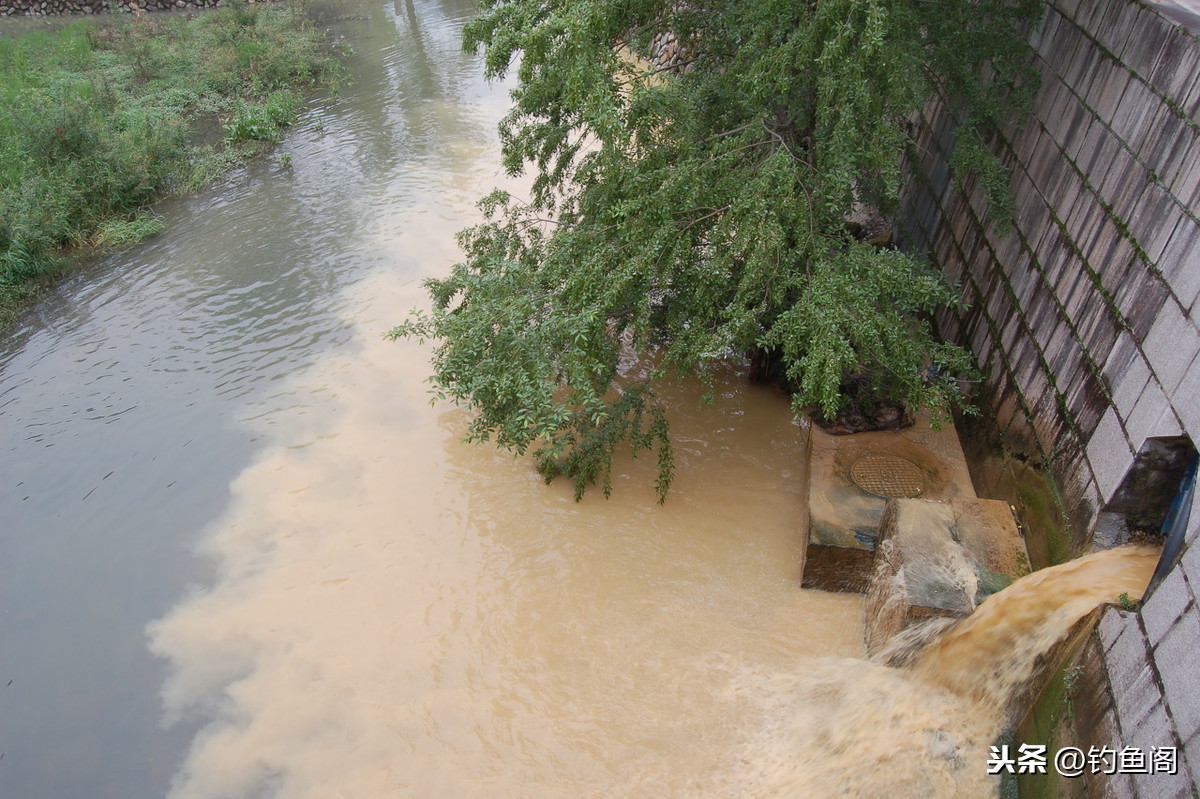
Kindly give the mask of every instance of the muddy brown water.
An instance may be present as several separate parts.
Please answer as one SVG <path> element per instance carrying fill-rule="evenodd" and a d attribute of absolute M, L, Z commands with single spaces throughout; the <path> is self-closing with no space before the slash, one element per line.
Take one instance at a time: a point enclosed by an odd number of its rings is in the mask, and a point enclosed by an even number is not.
<path fill-rule="evenodd" d="M 749 675 L 788 669 L 814 656 L 861 653 L 860 599 L 799 591 L 804 435 L 780 397 L 728 377 L 707 409 L 691 387 L 672 389 L 679 477 L 666 507 L 655 504 L 650 459 L 623 464 L 614 497 L 572 502 L 569 485 L 543 486 L 527 462 L 460 442 L 465 412 L 427 400 L 427 350 L 414 343 L 388 343 L 381 334 L 422 301 L 421 278 L 445 273 L 456 257 L 452 234 L 475 218 L 474 201 L 500 182 L 496 124 L 508 104 L 507 87 L 487 85 L 458 40 L 472 3 L 346 3 L 322 11 L 354 48 L 352 84 L 313 109 L 275 153 L 206 193 L 164 206 L 168 232 L 133 250 L 89 265 L 42 299 L 0 353 L 0 797 L 427 796 L 706 796 L 724 782 L 762 708 L 735 687 Z"/>
<path fill-rule="evenodd" d="M 22 798 L 425 797 L 991 796 L 998 785 L 983 773 L 986 748 L 1000 728 L 1004 696 L 1042 649 L 1097 603 L 1143 587 L 1156 556 L 1140 551 L 1106 554 L 1034 575 L 995 595 L 903 671 L 862 660 L 862 598 L 799 589 L 808 439 L 780 396 L 725 374 L 705 408 L 694 385 L 666 388 L 675 435 L 678 478 L 666 507 L 655 503 L 652 458 L 619 463 L 614 497 L 573 502 L 569 484 L 543 485 L 527 461 L 461 442 L 467 411 L 428 401 L 426 347 L 381 336 L 424 298 L 420 279 L 444 273 L 456 259 L 452 233 L 475 219 L 474 200 L 506 177 L 499 173 L 495 127 L 507 104 L 507 88 L 482 82 L 479 62 L 458 47 L 470 2 L 372 4 L 351 0 L 321 8 L 332 26 L 354 44 L 353 85 L 317 106 L 273 155 L 210 191 L 163 207 L 169 232 L 131 251 L 90 265 L 42 299 L 0 353 L 0 796 Z"/>

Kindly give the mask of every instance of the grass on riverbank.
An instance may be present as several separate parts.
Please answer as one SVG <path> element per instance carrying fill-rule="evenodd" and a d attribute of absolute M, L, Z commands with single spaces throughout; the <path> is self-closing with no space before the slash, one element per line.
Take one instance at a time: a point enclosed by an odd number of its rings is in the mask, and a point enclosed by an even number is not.
<path fill-rule="evenodd" d="M 280 137 L 283 128 L 294 122 L 306 89 L 339 77 L 338 49 L 326 33 L 315 28 L 300 5 L 238 6 L 192 15 L 128 16 L 105 26 L 82 21 L 55 31 L 0 38 L 0 318 L 14 311 L 37 283 L 62 268 L 65 249 L 122 246 L 157 233 L 162 224 L 147 210 L 151 201 L 167 193 L 193 190 L 215 179 L 238 161 Z M 220 142 L 203 146 L 196 144 L 200 131 L 219 123 Z"/>

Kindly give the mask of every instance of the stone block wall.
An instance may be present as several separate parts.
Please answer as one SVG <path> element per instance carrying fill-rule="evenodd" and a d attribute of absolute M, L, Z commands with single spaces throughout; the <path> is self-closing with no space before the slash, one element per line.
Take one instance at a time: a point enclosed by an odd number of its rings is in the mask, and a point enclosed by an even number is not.
<path fill-rule="evenodd" d="M 90 14 L 103 13 L 115 10 L 158 10 L 217 7 L 221 0 L 0 0 L 0 16 L 42 16 L 66 14 Z"/>
<path fill-rule="evenodd" d="M 998 135 L 994 148 L 1010 170 L 1016 221 L 1007 232 L 990 220 L 982 192 L 969 181 L 956 190 L 946 166 L 953 144 L 954 116 L 943 106 L 928 107 L 918 123 L 914 178 L 906 193 L 907 246 L 928 252 L 962 288 L 967 311 L 947 311 L 937 319 L 942 334 L 969 346 L 986 375 L 985 413 L 1009 450 L 1050 467 L 1078 548 L 1083 550 L 1147 439 L 1185 437 L 1200 444 L 1200 40 L 1153 4 L 1128 0 L 1052 0 L 1030 40 L 1043 79 L 1031 119 Z M 1179 776 L 1143 775 L 1114 783 L 1117 796 L 1195 796 L 1200 779 L 1200 610 L 1195 601 L 1200 588 L 1200 507 L 1193 507 L 1182 558 L 1136 613 L 1107 612 L 1099 625 L 1099 641 L 1112 692 L 1111 725 L 1119 745 L 1179 747 Z"/>

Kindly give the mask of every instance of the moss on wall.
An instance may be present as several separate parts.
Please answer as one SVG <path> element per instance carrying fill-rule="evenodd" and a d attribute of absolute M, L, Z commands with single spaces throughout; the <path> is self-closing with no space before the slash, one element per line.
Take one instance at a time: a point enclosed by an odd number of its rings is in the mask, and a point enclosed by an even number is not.
<path fill-rule="evenodd" d="M 983 497 L 1004 500 L 1012 506 L 1024 537 L 1032 568 L 1038 569 L 1070 560 L 1082 551 L 1084 544 L 1073 529 L 1066 512 L 1061 492 L 1048 466 L 1038 462 L 1024 451 L 1014 451 L 992 426 L 986 409 L 980 416 L 958 418 L 956 422 L 976 493 Z M 985 409 L 990 405 L 981 401 Z"/>
<path fill-rule="evenodd" d="M 1014 727 L 1015 744 L 1046 745 L 1047 765 L 1046 774 L 1017 774 L 1019 799 L 1080 799 L 1109 795 L 1105 785 L 1106 775 L 1086 773 L 1078 777 L 1065 777 L 1058 774 L 1053 765 L 1054 754 L 1065 747 L 1076 747 L 1087 753 L 1091 747 L 1111 745 L 1113 729 L 1112 698 L 1101 656 L 1095 626 L 1100 615 L 1099 610 L 1080 622 L 1072 636 L 1055 650 L 1044 664 L 1044 675 L 1038 693 L 1030 693 L 1025 717 Z"/>

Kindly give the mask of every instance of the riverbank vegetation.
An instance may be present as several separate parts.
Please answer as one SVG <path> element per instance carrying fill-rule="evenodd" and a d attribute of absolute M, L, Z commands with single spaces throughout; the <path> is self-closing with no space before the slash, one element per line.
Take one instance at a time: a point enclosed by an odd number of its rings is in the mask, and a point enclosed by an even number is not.
<path fill-rule="evenodd" d="M 812 4 L 777 0 L 630 0 L 486 0 L 487 12 L 468 27 L 467 44 L 483 50 L 489 76 L 516 70 L 515 106 L 501 127 L 506 165 L 514 173 L 532 166 L 536 177 L 528 200 L 497 192 L 482 203 L 489 221 L 460 235 L 467 257 L 448 278 L 429 283 L 434 306 L 391 332 L 436 340 L 433 377 L 440 393 L 475 409 L 469 437 L 535 455 L 545 477 L 567 474 L 578 493 L 598 481 L 608 493 L 613 455 L 619 447 L 658 450 L 660 497 L 670 483 L 671 459 L 666 419 L 655 399 L 654 382 L 669 374 L 705 376 L 729 361 L 756 360 L 788 387 L 797 410 L 811 406 L 832 420 L 853 397 L 859 405 L 891 402 L 943 412 L 965 401 L 955 378 L 970 370 L 969 353 L 934 337 L 928 314 L 956 300 L 957 292 L 919 256 L 860 240 L 846 220 L 864 203 L 894 214 L 915 111 L 939 95 L 961 113 L 952 168 L 959 180 L 971 174 L 997 208 L 1004 207 L 1007 177 L 985 146 L 994 125 L 1018 117 L 1037 86 L 1021 31 L 1041 10 L 1036 0 L 828 0 Z"/>
<path fill-rule="evenodd" d="M 338 49 L 326 33 L 314 27 L 299 4 L 252 6 L 233 4 L 220 10 L 186 15 L 124 15 L 105 25 L 79 21 L 62 28 L 0 38 L 0 313 L 11 312 L 38 281 L 62 268 L 64 250 L 126 245 L 159 231 L 161 224 L 149 209 L 152 202 L 166 193 L 192 190 L 212 181 L 248 155 L 280 137 L 282 129 L 294 121 L 308 88 L 339 76 Z"/>

